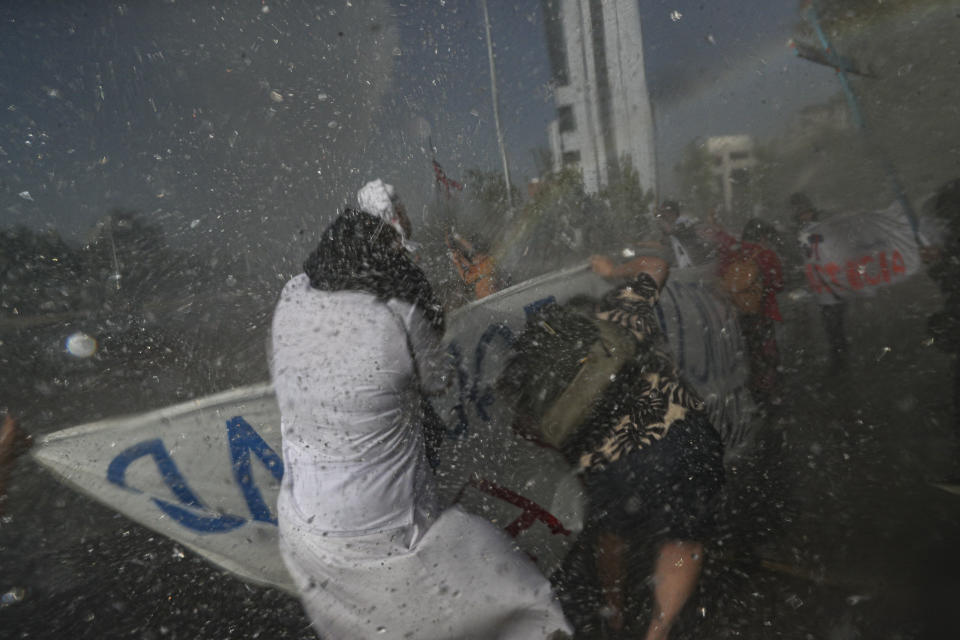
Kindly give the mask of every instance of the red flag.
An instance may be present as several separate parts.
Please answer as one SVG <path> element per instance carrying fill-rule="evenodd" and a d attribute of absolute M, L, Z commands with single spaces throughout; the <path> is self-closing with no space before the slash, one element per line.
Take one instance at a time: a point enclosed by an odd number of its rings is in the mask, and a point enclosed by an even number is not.
<path fill-rule="evenodd" d="M 447 177 L 439 163 L 435 159 L 432 162 L 437 182 L 444 187 L 447 197 L 449 197 L 451 188 L 458 190 L 462 190 L 464 186 L 460 183 Z"/>

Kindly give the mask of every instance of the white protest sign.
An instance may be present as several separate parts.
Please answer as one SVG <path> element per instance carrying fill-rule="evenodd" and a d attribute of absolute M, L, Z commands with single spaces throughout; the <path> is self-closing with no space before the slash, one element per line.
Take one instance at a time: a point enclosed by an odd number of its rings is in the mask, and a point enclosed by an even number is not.
<path fill-rule="evenodd" d="M 808 285 L 821 304 L 827 304 L 855 296 L 872 296 L 881 288 L 897 284 L 922 271 L 923 266 L 912 228 L 900 204 L 895 202 L 884 210 L 852 213 L 837 216 L 809 225 L 802 230 L 799 238 L 806 262 L 805 271 Z"/>

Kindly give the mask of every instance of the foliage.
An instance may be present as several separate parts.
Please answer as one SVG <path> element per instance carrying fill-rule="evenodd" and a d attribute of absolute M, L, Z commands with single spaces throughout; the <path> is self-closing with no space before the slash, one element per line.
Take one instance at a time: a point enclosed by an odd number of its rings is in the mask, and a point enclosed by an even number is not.
<path fill-rule="evenodd" d="M 677 195 L 684 203 L 684 209 L 698 211 L 706 211 L 723 201 L 723 195 L 717 178 L 711 171 L 711 159 L 703 139 L 696 138 L 686 145 L 681 158 L 674 168 L 678 175 L 682 193 Z"/>
<path fill-rule="evenodd" d="M 478 169 L 471 169 L 467 171 L 466 188 L 469 197 L 484 207 L 488 215 L 494 219 L 503 219 L 509 216 L 507 194 L 502 173 L 495 171 L 486 171 Z M 515 208 L 520 201 L 520 193 L 516 186 L 511 184 L 511 195 Z"/>
<path fill-rule="evenodd" d="M 598 249 L 612 247 L 623 243 L 624 238 L 637 239 L 649 236 L 651 229 L 650 208 L 656 198 L 652 189 L 644 190 L 639 174 L 627 158 L 623 158 L 616 166 L 611 166 L 609 184 L 599 193 L 607 208 L 604 223 L 599 225 L 592 235 L 593 245 Z"/>

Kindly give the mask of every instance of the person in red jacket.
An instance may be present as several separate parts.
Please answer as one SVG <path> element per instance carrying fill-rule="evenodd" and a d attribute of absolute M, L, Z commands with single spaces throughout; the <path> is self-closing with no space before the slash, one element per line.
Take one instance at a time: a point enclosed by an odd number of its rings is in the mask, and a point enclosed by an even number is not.
<path fill-rule="evenodd" d="M 750 377 L 748 385 L 757 403 L 767 411 L 780 403 L 780 360 L 775 327 L 782 319 L 776 296 L 784 287 L 782 261 L 774 249 L 777 244 L 777 232 L 770 224 L 758 219 L 750 219 L 746 225 L 739 240 L 714 223 L 710 232 L 718 248 L 717 272 L 723 286 L 729 293 L 739 312 L 739 319 L 748 352 Z"/>
<path fill-rule="evenodd" d="M 25 452 L 32 444 L 32 438 L 20 428 L 18 420 L 10 414 L 4 414 L 0 426 L 0 516 L 4 516 L 6 501 L 6 491 L 9 475 L 16 458 Z"/>

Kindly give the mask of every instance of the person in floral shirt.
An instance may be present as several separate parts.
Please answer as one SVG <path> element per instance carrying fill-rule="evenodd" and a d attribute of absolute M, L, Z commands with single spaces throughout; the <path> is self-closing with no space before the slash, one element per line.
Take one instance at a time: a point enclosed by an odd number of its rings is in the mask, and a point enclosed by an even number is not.
<path fill-rule="evenodd" d="M 596 533 L 597 572 L 601 580 L 611 629 L 624 628 L 623 595 L 627 548 L 653 548 L 653 614 L 645 636 L 649 640 L 667 638 L 674 621 L 697 585 L 703 561 L 705 539 L 713 533 L 717 499 L 723 483 L 723 448 L 718 432 L 712 427 L 699 395 L 680 377 L 653 309 L 668 272 L 668 261 L 656 255 L 642 255 L 629 263 L 615 267 L 607 257 L 594 257 L 593 270 L 606 277 L 630 279 L 606 294 L 596 306 L 595 318 L 620 325 L 631 332 L 638 344 L 635 356 L 621 370 L 588 414 L 584 423 L 563 446 L 563 453 L 582 473 L 588 501 L 588 524 Z"/>

